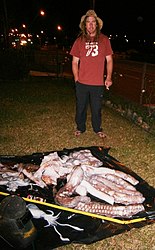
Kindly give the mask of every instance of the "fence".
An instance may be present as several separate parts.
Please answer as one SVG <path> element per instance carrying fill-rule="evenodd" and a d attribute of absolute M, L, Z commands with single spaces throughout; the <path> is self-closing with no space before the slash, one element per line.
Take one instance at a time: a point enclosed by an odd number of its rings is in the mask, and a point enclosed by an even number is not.
<path fill-rule="evenodd" d="M 60 49 L 56 46 L 51 46 L 51 48 L 46 49 L 46 48 L 41 50 L 35 51 L 34 58 L 35 65 L 38 65 L 41 70 L 51 72 L 57 75 L 57 77 L 59 76 L 63 76 L 64 70 L 67 71 L 71 69 L 70 64 L 70 62 L 68 54 L 66 50 Z"/>
<path fill-rule="evenodd" d="M 151 105 L 155 104 L 155 64 L 151 64 L 143 62 L 139 62 L 128 60 L 116 58 L 114 60 L 113 82 L 114 82 L 111 88 L 112 93 L 116 94 L 136 103 L 143 105 Z M 35 53 L 35 64 L 40 65 L 42 70 L 45 70 L 54 73 L 58 76 L 63 76 L 66 72 L 72 75 L 71 66 L 71 59 L 67 53 L 66 55 L 66 51 L 60 50 L 55 47 L 50 48 L 52 49 L 37 51 Z"/>
<path fill-rule="evenodd" d="M 111 88 L 112 92 L 127 99 L 142 105 L 151 105 L 155 104 L 155 64 L 151 64 L 143 62 L 138 62 L 120 59 L 114 59 L 114 71 L 113 75 L 114 79 L 114 83 Z"/>

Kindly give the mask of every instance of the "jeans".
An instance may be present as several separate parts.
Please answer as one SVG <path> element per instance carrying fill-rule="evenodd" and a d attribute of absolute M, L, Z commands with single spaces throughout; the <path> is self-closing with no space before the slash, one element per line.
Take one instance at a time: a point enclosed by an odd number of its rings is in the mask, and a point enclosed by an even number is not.
<path fill-rule="evenodd" d="M 103 86 L 98 86 L 82 84 L 78 82 L 76 82 L 76 110 L 75 121 L 77 125 L 77 130 L 80 130 L 81 132 L 85 132 L 86 128 L 86 124 L 87 114 L 88 105 L 90 104 L 91 114 L 91 121 L 93 130 L 97 133 L 98 132 L 102 131 L 101 124 L 101 113 L 102 105 L 103 93 L 104 89 Z"/>

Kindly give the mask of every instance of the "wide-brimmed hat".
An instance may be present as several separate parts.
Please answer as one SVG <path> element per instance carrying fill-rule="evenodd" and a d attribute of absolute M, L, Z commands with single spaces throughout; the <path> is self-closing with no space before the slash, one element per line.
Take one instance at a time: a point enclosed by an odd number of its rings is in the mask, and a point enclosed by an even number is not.
<path fill-rule="evenodd" d="M 99 26 L 100 31 L 101 30 L 103 26 L 103 22 L 97 15 L 94 10 L 88 10 L 85 15 L 82 16 L 81 19 L 79 26 L 81 30 L 82 28 L 83 25 L 82 25 L 86 17 L 88 17 L 92 16 L 96 18 L 98 22 Z"/>

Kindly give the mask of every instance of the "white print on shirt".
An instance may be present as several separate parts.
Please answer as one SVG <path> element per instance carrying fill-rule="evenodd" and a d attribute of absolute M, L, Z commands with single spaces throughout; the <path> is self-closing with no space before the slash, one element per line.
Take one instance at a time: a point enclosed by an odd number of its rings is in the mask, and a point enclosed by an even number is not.
<path fill-rule="evenodd" d="M 94 57 L 98 55 L 98 42 L 86 42 L 85 47 L 87 50 L 86 57 L 91 55 L 92 56 Z"/>

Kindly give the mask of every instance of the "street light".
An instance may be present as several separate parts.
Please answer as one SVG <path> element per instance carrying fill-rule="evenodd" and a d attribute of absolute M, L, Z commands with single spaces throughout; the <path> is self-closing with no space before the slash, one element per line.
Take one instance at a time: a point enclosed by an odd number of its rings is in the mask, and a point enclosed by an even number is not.
<path fill-rule="evenodd" d="M 42 10 L 40 10 L 40 15 L 43 16 L 45 15 L 45 12 Z"/>
<path fill-rule="evenodd" d="M 31 22 L 31 25 L 30 26 L 32 27 L 37 18 L 37 17 L 41 16 L 45 16 L 45 11 L 44 10 L 40 10 L 36 15 Z"/>
<path fill-rule="evenodd" d="M 56 57 L 57 71 L 57 77 L 58 79 L 60 69 L 59 58 L 59 48 L 58 43 L 59 45 L 58 33 L 61 34 L 58 32 L 62 31 L 62 26 L 61 25 L 57 25 L 57 32 L 58 30 L 56 37 L 54 38 L 56 42 Z"/>
<path fill-rule="evenodd" d="M 62 27 L 59 25 L 58 24 L 57 29 L 58 31 L 62 31 Z"/>
<path fill-rule="evenodd" d="M 42 9 L 38 11 L 37 12 L 36 14 L 30 23 L 28 29 L 29 27 L 29 33 L 33 34 L 34 37 L 34 34 L 38 32 L 38 27 L 40 26 L 36 23 L 39 22 L 39 17 L 43 17 L 42 18 L 46 15 L 46 12 Z M 41 45 L 40 36 L 36 36 L 37 40 L 36 38 L 36 42 L 39 42 L 39 45 Z"/>
<path fill-rule="evenodd" d="M 62 31 L 63 31 L 62 26 L 58 24 L 57 27 L 57 35 L 56 42 L 57 46 L 58 46 L 60 39 L 61 41 Z"/>

